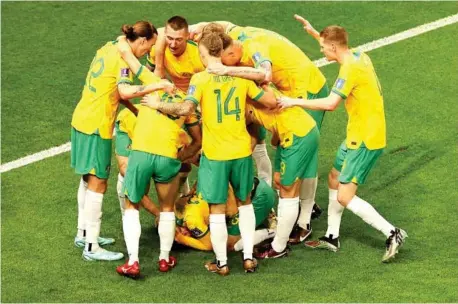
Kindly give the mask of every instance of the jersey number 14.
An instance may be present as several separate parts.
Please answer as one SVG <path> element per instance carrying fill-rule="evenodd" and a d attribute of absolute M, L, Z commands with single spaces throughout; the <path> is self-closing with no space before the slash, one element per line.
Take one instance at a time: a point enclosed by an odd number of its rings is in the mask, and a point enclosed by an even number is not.
<path fill-rule="evenodd" d="M 236 119 L 236 121 L 240 121 L 240 116 L 241 110 L 239 106 L 239 97 L 234 98 L 235 104 L 235 108 L 231 110 L 229 110 L 230 104 L 232 100 L 232 98 L 236 89 L 235 87 L 232 87 L 229 92 L 224 101 L 224 115 L 226 116 L 231 115 L 235 115 Z M 221 90 L 217 89 L 213 91 L 216 95 L 217 101 L 217 119 L 218 123 L 222 123 L 223 119 L 223 110 L 222 112 L 223 105 L 222 101 Z"/>

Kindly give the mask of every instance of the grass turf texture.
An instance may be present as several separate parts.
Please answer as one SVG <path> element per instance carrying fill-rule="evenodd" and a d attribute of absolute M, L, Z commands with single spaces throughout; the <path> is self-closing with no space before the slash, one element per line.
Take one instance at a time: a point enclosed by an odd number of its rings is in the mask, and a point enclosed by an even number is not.
<path fill-rule="evenodd" d="M 457 57 L 454 52 L 458 28 L 456 24 L 369 53 L 373 61 L 384 92 L 388 134 L 388 147 L 359 193 L 392 222 L 408 231 L 410 238 L 394 263 L 386 266 L 380 263 L 384 248 L 384 237 L 346 210 L 341 222 L 342 248 L 337 254 L 310 250 L 297 245 L 287 259 L 261 261 L 258 274 L 243 274 L 239 255 L 230 255 L 231 276 L 223 278 L 206 272 L 202 264 L 214 254 L 189 250 L 178 252 L 179 264 L 171 273 L 162 274 L 157 271 L 158 239 L 152 228 L 153 219 L 143 212 L 140 257 L 144 278 L 138 282 L 123 278 L 114 272 L 119 262 L 83 262 L 80 251 L 72 243 L 76 228 L 76 194 L 78 179 L 69 166 L 70 154 L 65 154 L 2 174 L 2 233 L 1 302 L 333 302 L 456 302 L 457 271 L 456 170 L 457 165 L 456 134 Z M 317 44 L 304 34 L 292 18 L 293 12 L 307 16 L 317 28 L 336 23 L 348 28 L 352 45 L 357 45 L 456 13 L 456 3 L 312 3 L 292 2 L 182 3 L 140 2 L 6 3 L 2 2 L 2 163 L 69 141 L 71 115 L 80 95 L 89 64 L 98 47 L 117 36 L 121 25 L 145 18 L 160 26 L 171 15 L 182 14 L 192 22 L 204 20 L 224 20 L 271 29 L 287 36 L 314 59 L 321 58 Z M 345 136 L 346 115 L 342 106 L 336 112 L 326 114 L 320 146 L 319 186 L 316 201 L 325 208 L 327 204 L 326 174 L 333 162 L 336 149 Z M 118 243 L 107 248 L 125 252 L 118 202 L 115 188 L 117 171 L 113 170 L 104 204 L 102 235 L 115 237 Z M 326 231 L 326 214 L 319 220 L 313 222 L 314 236 L 320 236 Z M 322 68 L 331 85 L 337 74 L 337 64 Z M 20 29 L 15 23 L 21 19 Z"/>

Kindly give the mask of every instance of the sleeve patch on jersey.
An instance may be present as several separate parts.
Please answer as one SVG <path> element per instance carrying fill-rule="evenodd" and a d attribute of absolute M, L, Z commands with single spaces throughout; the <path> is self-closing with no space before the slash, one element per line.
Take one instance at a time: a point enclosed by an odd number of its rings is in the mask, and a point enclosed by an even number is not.
<path fill-rule="evenodd" d="M 342 89 L 345 83 L 345 80 L 341 78 L 338 78 L 336 82 L 335 87 L 338 89 Z"/>
<path fill-rule="evenodd" d="M 253 62 L 257 62 L 260 61 L 261 57 L 261 54 L 259 52 L 255 52 L 257 53 L 253 54 L 252 59 L 255 61 Z"/>
<path fill-rule="evenodd" d="M 122 68 L 121 71 L 121 77 L 129 77 L 129 72 L 130 72 L 129 68 Z"/>
<path fill-rule="evenodd" d="M 196 87 L 195 85 L 190 85 L 192 86 L 189 86 L 187 94 L 189 95 L 193 95 L 195 93 Z"/>

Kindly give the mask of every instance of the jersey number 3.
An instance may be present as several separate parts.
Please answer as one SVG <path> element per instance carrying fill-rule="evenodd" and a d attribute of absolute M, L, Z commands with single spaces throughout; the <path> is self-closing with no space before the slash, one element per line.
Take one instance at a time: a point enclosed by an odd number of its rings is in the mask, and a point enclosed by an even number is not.
<path fill-rule="evenodd" d="M 233 95 L 236 89 L 235 87 L 232 87 L 229 92 L 224 101 L 224 115 L 226 116 L 231 115 L 235 115 L 237 121 L 241 120 L 240 119 L 240 115 L 241 111 L 239 105 L 239 98 L 237 97 L 234 99 L 235 103 L 235 107 L 233 110 L 229 110 L 230 104 L 232 100 Z M 221 89 L 217 89 L 213 91 L 216 95 L 217 99 L 217 119 L 218 123 L 222 123 L 223 118 L 223 114 L 222 107 L 223 107 L 222 102 Z"/>

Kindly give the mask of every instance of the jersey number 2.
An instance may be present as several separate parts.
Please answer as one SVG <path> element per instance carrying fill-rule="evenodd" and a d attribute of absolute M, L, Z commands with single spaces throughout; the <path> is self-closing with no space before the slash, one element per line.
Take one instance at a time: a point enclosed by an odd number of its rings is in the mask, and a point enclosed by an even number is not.
<path fill-rule="evenodd" d="M 234 99 L 235 103 L 235 109 L 231 110 L 229 110 L 229 104 L 231 100 L 236 88 L 232 87 L 229 92 L 224 101 L 224 115 L 236 115 L 236 120 L 239 121 L 240 119 L 240 115 L 241 111 L 239 105 L 239 98 L 237 97 Z M 223 108 L 222 101 L 221 90 L 217 89 L 213 91 L 216 95 L 217 99 L 217 119 L 218 123 L 222 123 L 223 118 L 222 111 L 222 106 Z"/>

